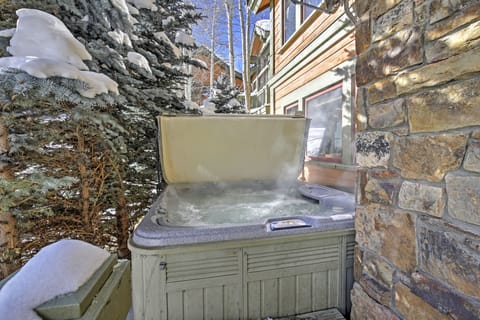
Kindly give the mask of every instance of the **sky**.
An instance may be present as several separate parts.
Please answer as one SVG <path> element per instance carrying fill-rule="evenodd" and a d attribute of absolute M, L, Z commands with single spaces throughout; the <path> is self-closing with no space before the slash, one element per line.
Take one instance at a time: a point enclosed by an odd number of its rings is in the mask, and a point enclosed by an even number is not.
<path fill-rule="evenodd" d="M 210 42 L 213 8 L 215 0 L 194 0 L 193 2 L 199 9 L 205 17 L 204 20 L 200 21 L 197 25 L 193 27 L 193 35 L 197 42 L 197 45 L 204 45 L 210 48 L 211 44 Z M 216 20 L 216 34 L 218 35 L 215 53 L 229 63 L 227 27 L 224 0 L 216 0 L 217 6 L 218 8 Z M 240 22 L 238 12 L 238 4 L 237 0 L 234 0 L 234 15 L 233 24 L 234 42 L 235 64 L 235 69 L 238 71 L 242 71 L 242 58 Z M 269 10 L 265 10 L 257 15 L 252 14 L 250 31 L 253 32 L 254 23 L 259 20 L 265 19 L 269 19 Z"/>

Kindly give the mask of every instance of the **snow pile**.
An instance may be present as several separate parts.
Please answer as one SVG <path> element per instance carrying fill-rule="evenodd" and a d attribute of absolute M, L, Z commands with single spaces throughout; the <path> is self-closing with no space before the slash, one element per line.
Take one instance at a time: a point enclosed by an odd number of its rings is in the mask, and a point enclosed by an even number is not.
<path fill-rule="evenodd" d="M 116 42 L 120 45 L 125 45 L 129 47 L 132 47 L 132 43 L 131 40 L 128 35 L 122 31 L 118 29 L 113 30 L 115 31 L 109 31 L 107 34 Z"/>
<path fill-rule="evenodd" d="M 164 32 L 157 32 L 153 34 L 156 39 L 161 42 L 163 42 L 162 41 L 168 45 L 172 48 L 173 52 L 178 59 L 181 55 L 181 52 L 179 48 L 174 44 L 171 41 L 168 37 Z"/>
<path fill-rule="evenodd" d="M 0 291 L 0 313 L 3 319 L 22 319 L 26 320 L 41 319 L 33 309 L 57 296 L 75 291 L 88 280 L 109 256 L 107 251 L 78 240 L 62 240 L 44 248 L 20 269 L 18 273 L 6 283 Z"/>
<path fill-rule="evenodd" d="M 77 89 L 82 96 L 92 98 L 99 94 L 111 92 L 118 95 L 118 84 L 105 75 L 88 71 L 82 71 L 89 69 L 82 60 L 92 60 L 91 56 L 84 46 L 76 39 L 59 19 L 43 11 L 32 9 L 20 9 L 16 12 L 18 17 L 17 26 L 10 41 L 10 46 L 6 49 L 13 57 L 0 58 L 0 68 L 13 68 L 21 70 L 34 77 L 41 78 L 60 77 L 79 80 L 86 83 L 86 88 Z"/>
<path fill-rule="evenodd" d="M 195 39 L 190 35 L 182 31 L 177 31 L 175 38 L 175 42 L 181 44 L 188 46 L 194 46 L 195 44 Z"/>
<path fill-rule="evenodd" d="M 128 52 L 127 57 L 128 61 L 138 66 L 143 69 L 144 69 L 149 73 L 151 74 L 152 72 L 147 59 L 142 55 L 136 52 L 130 51 L 132 52 Z"/>
<path fill-rule="evenodd" d="M 11 38 L 14 34 L 16 29 L 15 28 L 11 28 L 11 29 L 0 30 L 0 37 L 4 37 Z"/>
<path fill-rule="evenodd" d="M 92 60 L 91 56 L 82 44 L 76 39 L 73 36 L 63 23 L 57 18 L 43 11 L 31 9 L 19 9 L 16 13 L 19 18 L 17 22 L 17 28 L 10 42 L 10 46 L 6 49 L 12 56 L 31 56 L 67 62 L 75 66 L 79 69 L 88 70 L 88 67 L 84 64 L 82 60 Z"/>
<path fill-rule="evenodd" d="M 258 20 L 255 24 L 254 32 L 261 38 L 265 40 L 267 39 L 270 33 L 270 20 Z"/>
<path fill-rule="evenodd" d="M 158 7 L 154 4 L 155 0 L 127 0 L 127 2 L 131 4 L 137 8 L 138 9 L 148 9 L 155 12 L 156 11 L 158 10 Z"/>

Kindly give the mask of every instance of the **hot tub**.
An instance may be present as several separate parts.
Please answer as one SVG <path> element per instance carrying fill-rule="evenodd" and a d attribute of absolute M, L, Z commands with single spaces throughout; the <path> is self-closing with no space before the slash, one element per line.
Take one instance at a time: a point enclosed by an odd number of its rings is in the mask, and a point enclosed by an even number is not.
<path fill-rule="evenodd" d="M 353 283 L 354 211 L 354 195 L 327 187 L 301 184 L 297 180 L 303 161 L 307 120 L 303 118 L 243 116 L 177 117 L 161 116 L 159 120 L 161 161 L 163 174 L 168 186 L 151 207 L 150 211 L 135 229 L 129 243 L 132 254 L 132 280 L 134 319 L 254 319 L 292 315 L 335 307 L 346 315 L 349 307 L 349 291 Z"/>

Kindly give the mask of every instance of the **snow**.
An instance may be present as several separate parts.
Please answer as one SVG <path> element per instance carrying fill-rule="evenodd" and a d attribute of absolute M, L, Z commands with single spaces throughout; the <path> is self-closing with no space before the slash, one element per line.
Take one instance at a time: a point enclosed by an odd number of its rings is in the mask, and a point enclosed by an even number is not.
<path fill-rule="evenodd" d="M 200 59 L 195 58 L 191 59 L 196 62 L 206 69 L 208 69 L 208 66 L 206 62 Z"/>
<path fill-rule="evenodd" d="M 158 41 L 162 42 L 162 41 L 167 44 L 171 47 L 176 57 L 179 58 L 181 55 L 181 50 L 174 44 L 171 41 L 168 37 L 164 32 L 157 32 L 153 34 L 155 35 L 154 36 Z"/>
<path fill-rule="evenodd" d="M 158 9 L 155 4 L 154 5 L 155 0 L 127 0 L 127 2 L 133 5 L 138 9 L 148 9 L 152 11 L 157 11 Z"/>
<path fill-rule="evenodd" d="M 43 11 L 31 9 L 18 9 L 17 14 L 18 18 L 16 30 L 10 40 L 10 45 L 6 50 L 14 56 L 0 58 L 0 68 L 13 68 L 21 70 L 34 77 L 42 79 L 53 77 L 61 77 L 83 81 L 87 86 L 76 89 L 80 94 L 88 98 L 94 98 L 97 94 L 108 93 L 118 94 L 118 84 L 106 75 L 85 70 L 89 70 L 82 60 L 91 60 L 91 56 L 82 44 L 76 39 L 59 19 Z M 130 39 L 124 33 L 117 33 L 123 42 L 131 44 Z"/>
<path fill-rule="evenodd" d="M 255 24 L 256 27 L 261 28 L 261 29 L 266 31 L 270 31 L 270 20 L 258 20 Z"/>
<path fill-rule="evenodd" d="M 82 44 L 76 39 L 59 19 L 43 11 L 32 9 L 20 9 L 16 11 L 18 18 L 16 31 L 10 41 L 10 45 L 7 50 L 12 56 L 32 56 L 68 62 L 80 69 L 88 70 L 88 67 L 84 64 L 82 60 L 91 60 L 92 57 Z"/>
<path fill-rule="evenodd" d="M 175 42 L 178 43 L 188 46 L 194 46 L 195 44 L 195 39 L 190 35 L 182 31 L 177 31 L 175 38 Z"/>
<path fill-rule="evenodd" d="M 138 9 L 131 5 L 132 4 L 127 3 L 128 10 L 131 15 L 139 15 L 140 13 Z"/>
<path fill-rule="evenodd" d="M 150 68 L 148 60 L 142 55 L 136 52 L 130 51 L 129 53 L 128 51 L 127 57 L 128 61 L 146 70 L 147 72 L 152 73 L 151 69 Z"/>
<path fill-rule="evenodd" d="M 111 4 L 116 8 L 120 10 L 120 12 L 125 13 L 123 14 L 129 15 L 129 10 L 127 4 L 125 0 L 110 0 Z"/>
<path fill-rule="evenodd" d="M 61 240 L 44 248 L 21 268 L 15 276 L 8 281 L 0 291 L 0 313 L 3 319 L 20 319 L 27 320 L 42 319 L 34 312 L 35 308 L 57 296 L 75 291 L 88 280 L 109 256 L 108 252 L 92 245 L 78 240 Z"/>
<path fill-rule="evenodd" d="M 109 31 L 107 34 L 115 41 L 119 44 L 121 45 L 125 45 L 129 47 L 132 47 L 132 43 L 128 35 L 122 31 L 118 29 L 113 30 L 115 31 Z"/>
<path fill-rule="evenodd" d="M 169 25 L 175 21 L 175 17 L 171 16 L 167 17 L 167 18 L 162 20 L 162 25 L 165 27 Z"/>
<path fill-rule="evenodd" d="M 108 93 L 118 94 L 118 84 L 105 75 L 89 71 L 82 71 L 72 65 L 65 62 L 48 59 L 32 57 L 29 57 L 8 57 L 0 58 L 0 68 L 7 67 L 18 69 L 23 71 L 34 77 L 42 79 L 53 77 L 60 77 L 78 80 L 85 82 L 87 84 L 86 88 L 79 88 L 78 90 L 80 94 L 88 98 L 94 98 L 97 94 Z"/>
<path fill-rule="evenodd" d="M 5 37 L 9 38 L 13 36 L 16 30 L 16 28 L 12 28 L 10 29 L 0 30 L 0 37 Z"/>

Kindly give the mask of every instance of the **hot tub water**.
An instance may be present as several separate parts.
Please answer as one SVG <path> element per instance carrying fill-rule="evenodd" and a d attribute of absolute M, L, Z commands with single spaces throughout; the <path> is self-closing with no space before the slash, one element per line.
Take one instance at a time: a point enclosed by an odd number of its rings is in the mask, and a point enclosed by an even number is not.
<path fill-rule="evenodd" d="M 319 206 L 318 201 L 308 199 L 290 190 L 269 189 L 265 190 L 246 186 L 231 186 L 224 188 L 215 185 L 211 185 L 202 189 L 182 188 L 171 188 L 167 192 L 166 199 L 168 211 L 166 221 L 171 224 L 189 226 L 256 223 L 263 223 L 266 219 L 293 216 L 316 216 L 329 214 Z"/>

